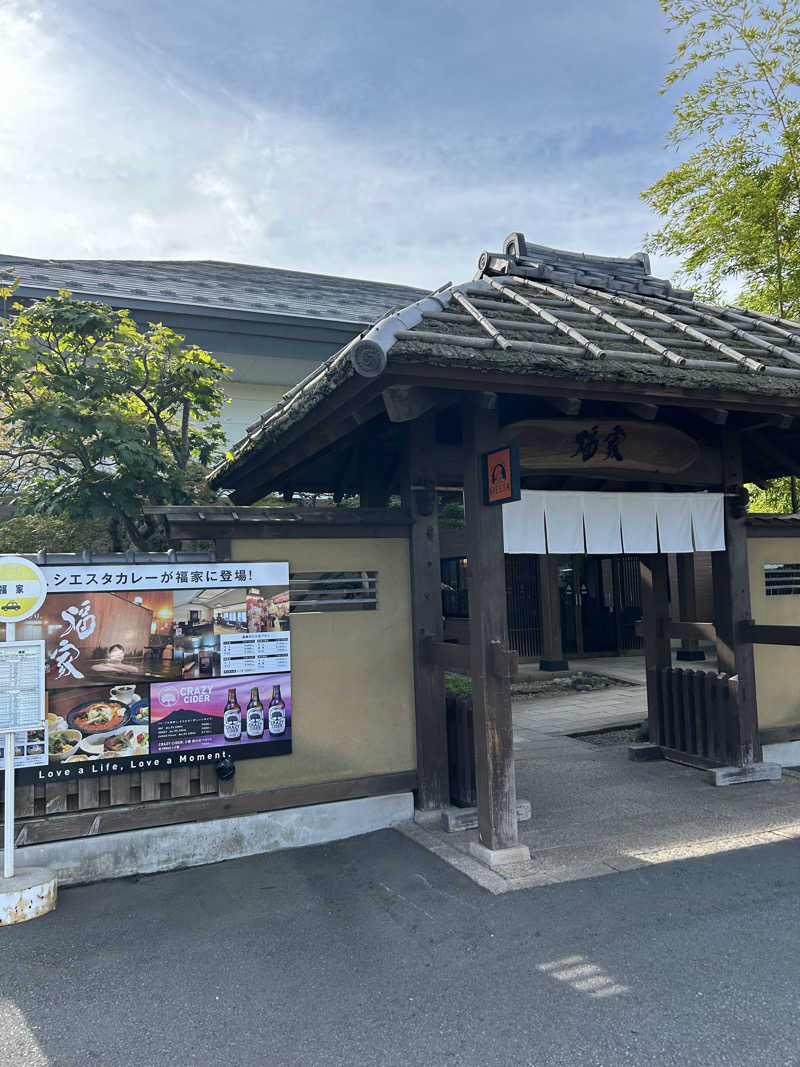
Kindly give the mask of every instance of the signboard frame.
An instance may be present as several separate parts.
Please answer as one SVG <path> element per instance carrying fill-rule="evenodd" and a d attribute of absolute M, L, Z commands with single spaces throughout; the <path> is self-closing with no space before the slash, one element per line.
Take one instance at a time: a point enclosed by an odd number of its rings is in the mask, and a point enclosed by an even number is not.
<path fill-rule="evenodd" d="M 46 696 L 44 752 L 28 761 L 26 744 L 16 762 L 17 781 L 44 783 L 183 766 L 291 754 L 293 716 L 289 616 L 289 565 L 287 560 L 219 563 L 135 562 L 46 564 L 42 570 L 48 595 L 20 636 L 41 633 L 45 639 Z M 91 726 L 80 710 L 103 716 L 110 707 L 117 710 L 106 726 Z M 223 671 L 223 650 L 237 639 L 247 655 L 235 654 Z M 128 747 L 116 752 L 99 744 L 118 732 Z M 40 752 L 39 738 L 34 736 L 31 751 Z M 15 633 L 15 623 L 7 623 L 7 635 Z M 238 708 L 238 727 L 233 721 L 233 707 Z M 56 750 L 51 739 L 60 732 Z"/>
<path fill-rule="evenodd" d="M 521 500 L 521 482 L 519 448 L 514 444 L 500 446 L 482 455 L 483 501 L 485 505 L 490 506 Z"/>

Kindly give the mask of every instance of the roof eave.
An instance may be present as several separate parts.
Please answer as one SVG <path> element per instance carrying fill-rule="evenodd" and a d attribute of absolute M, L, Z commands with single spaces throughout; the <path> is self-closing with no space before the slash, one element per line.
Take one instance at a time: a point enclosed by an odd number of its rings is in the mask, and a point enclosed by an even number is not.
<path fill-rule="evenodd" d="M 359 331 L 364 329 L 370 324 L 363 320 L 331 318 L 313 315 L 303 315 L 290 312 L 259 311 L 222 305 L 198 304 L 176 301 L 154 300 L 141 297 L 129 297 L 125 295 L 74 289 L 66 290 L 81 300 L 105 303 L 114 308 L 147 311 L 158 311 L 166 313 L 228 319 L 243 321 L 301 323 L 317 323 L 334 328 L 350 328 Z M 32 286 L 22 283 L 15 292 L 17 296 L 24 299 L 43 299 L 57 294 L 61 290 L 56 287 L 44 287 Z"/>

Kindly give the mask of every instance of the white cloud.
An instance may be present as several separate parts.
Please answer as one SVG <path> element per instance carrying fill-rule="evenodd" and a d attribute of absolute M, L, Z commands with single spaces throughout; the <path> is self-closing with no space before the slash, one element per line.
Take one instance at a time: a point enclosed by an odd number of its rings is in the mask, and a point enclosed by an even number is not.
<path fill-rule="evenodd" d="M 596 252 L 627 255 L 640 248 L 642 232 L 652 224 L 633 183 L 615 180 L 618 170 L 641 169 L 641 149 L 580 157 L 580 143 L 588 134 L 578 123 L 559 131 L 542 129 L 539 162 L 532 131 L 513 142 L 494 131 L 477 131 L 467 122 L 432 137 L 430 115 L 412 118 L 404 129 L 389 129 L 379 138 L 302 114 L 266 110 L 232 88 L 224 92 L 170 66 L 164 52 L 135 37 L 92 35 L 90 19 L 80 23 L 19 0 L 0 10 L 0 63 L 12 96 L 0 118 L 0 228 L 3 252 L 51 258 L 215 258 L 434 286 L 471 275 L 482 247 L 497 248 L 506 232 L 521 228 L 532 240 Z"/>

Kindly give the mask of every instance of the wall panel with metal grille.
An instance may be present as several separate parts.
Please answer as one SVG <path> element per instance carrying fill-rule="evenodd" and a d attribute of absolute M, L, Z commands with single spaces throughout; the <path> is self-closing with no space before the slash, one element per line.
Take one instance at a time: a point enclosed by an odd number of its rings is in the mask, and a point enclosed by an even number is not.
<path fill-rule="evenodd" d="M 376 610 L 378 603 L 378 580 L 376 571 L 341 571 L 337 572 L 313 572 L 291 573 L 290 578 L 290 612 L 295 613 L 362 610 Z"/>
<path fill-rule="evenodd" d="M 764 569 L 765 596 L 776 596 L 800 595 L 800 563 L 785 563 L 783 564 L 765 564 Z"/>

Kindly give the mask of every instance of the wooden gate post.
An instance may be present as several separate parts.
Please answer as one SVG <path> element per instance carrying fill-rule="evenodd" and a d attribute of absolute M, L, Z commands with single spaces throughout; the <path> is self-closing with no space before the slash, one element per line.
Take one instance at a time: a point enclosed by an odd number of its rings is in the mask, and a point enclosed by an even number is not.
<path fill-rule="evenodd" d="M 758 736 L 758 721 L 755 682 L 755 661 L 752 641 L 746 639 L 743 633 L 751 619 L 750 584 L 745 511 L 746 493 L 743 488 L 741 441 L 740 436 L 726 431 L 722 441 L 723 478 L 725 494 L 725 531 L 731 647 L 735 672 L 738 677 L 738 729 L 737 750 L 731 754 L 733 762 L 740 767 L 746 767 L 761 760 L 761 748 Z M 735 493 L 742 493 L 738 500 Z"/>
<path fill-rule="evenodd" d="M 557 561 L 553 556 L 543 555 L 538 557 L 539 577 L 538 583 L 542 650 L 539 668 L 544 671 L 560 671 L 567 670 L 569 666 L 568 662 L 564 657 L 562 640 L 560 600 L 559 591 Z"/>
<path fill-rule="evenodd" d="M 641 557 L 640 563 L 642 610 L 642 633 L 644 638 L 647 685 L 648 720 L 649 741 L 653 744 L 663 744 L 664 740 L 660 710 L 659 672 L 662 668 L 671 666 L 671 648 L 670 639 L 664 636 L 663 624 L 668 615 L 668 575 L 667 556 L 663 554 L 654 554 Z"/>
<path fill-rule="evenodd" d="M 467 554 L 469 562 L 470 633 L 472 692 L 478 804 L 479 844 L 472 849 L 479 858 L 493 866 L 529 859 L 528 847 L 518 845 L 518 838 L 508 645 L 502 506 L 483 504 L 482 455 L 498 445 L 498 425 L 493 393 L 466 397 L 462 404 L 462 430 L 464 461 L 464 495 Z"/>
<path fill-rule="evenodd" d="M 445 700 L 442 669 L 427 656 L 427 647 L 431 640 L 441 643 L 443 635 L 438 505 L 433 457 L 435 452 L 435 424 L 433 412 L 409 423 L 404 502 L 412 517 L 410 533 L 411 582 L 417 762 L 417 779 L 416 806 L 423 811 L 448 806 L 450 801 Z"/>

